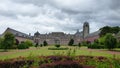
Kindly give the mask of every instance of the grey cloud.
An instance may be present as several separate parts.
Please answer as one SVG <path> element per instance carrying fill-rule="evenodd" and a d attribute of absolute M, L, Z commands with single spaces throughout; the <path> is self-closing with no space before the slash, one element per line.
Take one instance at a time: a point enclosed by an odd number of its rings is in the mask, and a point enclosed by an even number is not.
<path fill-rule="evenodd" d="M 38 27 L 39 30 L 40 28 L 42 33 L 43 31 L 43 34 L 45 30 L 48 31 L 57 31 L 71 32 L 69 33 L 76 31 L 74 30 L 78 29 L 82 30 L 83 23 L 86 21 L 90 22 L 91 25 L 92 23 L 91 29 L 95 29 L 97 28 L 92 26 L 94 25 L 98 26 L 97 30 L 98 29 L 103 26 L 107 25 L 114 26 L 120 26 L 120 0 L 76 0 L 76 2 L 72 0 L 37 0 L 5 0 L 10 2 L 14 5 L 7 5 L 7 9 L 9 9 L 9 11 L 6 11 L 2 9 L 0 9 L 0 16 L 3 16 L 11 18 L 12 16 L 16 23 L 22 22 L 21 23 L 31 24 L 29 25 L 33 28 L 30 29 L 36 29 L 31 26 Z M 19 5 L 20 8 L 18 10 L 18 7 L 12 7 L 17 5 L 18 5 Z M 44 27 L 48 27 L 52 29 L 46 30 L 48 29 Z M 3 4 L 7 4 L 7 2 L 3 2 Z M 23 17 L 21 18 L 17 17 L 20 16 L 19 15 Z M 27 7 L 25 10 L 24 7 L 27 6 Z M 96 30 L 92 30 L 92 32 L 94 31 Z M 23 30 L 22 27 L 21 30 Z M 33 30 L 30 31 L 33 32 Z M 8 8 L 11 7 L 13 8 Z M 28 17 L 30 18 L 25 18 Z M 3 21 L 5 20 L 4 18 Z M 66 20 L 67 18 L 67 22 Z M 13 10 L 10 10 L 11 9 Z"/>

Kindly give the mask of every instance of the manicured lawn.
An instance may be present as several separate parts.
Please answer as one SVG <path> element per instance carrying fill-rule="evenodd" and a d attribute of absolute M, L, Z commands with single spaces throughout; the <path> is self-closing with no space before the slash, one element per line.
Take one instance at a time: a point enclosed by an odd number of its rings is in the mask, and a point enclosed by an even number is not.
<path fill-rule="evenodd" d="M 0 52 L 0 59 L 6 59 L 13 58 L 21 56 L 25 56 L 25 57 L 33 55 L 31 56 L 42 56 L 57 55 L 65 55 L 69 52 L 71 51 L 72 53 L 74 51 L 76 56 L 81 55 L 96 56 L 101 56 L 113 58 L 113 57 L 118 58 L 120 58 L 120 53 L 119 52 L 114 54 L 115 53 L 111 53 L 106 50 L 102 51 L 104 50 L 94 49 L 87 49 L 87 47 L 80 47 L 82 48 L 76 47 L 62 46 L 63 47 L 67 47 L 70 49 L 68 50 L 48 50 L 49 47 L 55 47 L 53 46 L 48 46 L 44 47 L 37 47 L 39 48 L 32 47 L 28 49 L 20 50 L 10 50 L 7 52 Z"/>

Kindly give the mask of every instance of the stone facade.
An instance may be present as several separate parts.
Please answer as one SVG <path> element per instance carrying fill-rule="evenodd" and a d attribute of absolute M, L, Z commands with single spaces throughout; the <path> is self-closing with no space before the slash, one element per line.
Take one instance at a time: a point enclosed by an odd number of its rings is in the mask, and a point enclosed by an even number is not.
<path fill-rule="evenodd" d="M 42 41 L 47 41 L 47 43 L 53 45 L 51 44 L 55 44 L 55 41 L 58 40 L 59 40 L 60 44 L 64 45 L 68 44 L 69 40 L 72 39 L 76 40 L 75 43 L 80 42 L 82 39 L 82 37 L 77 35 L 77 33 L 75 34 L 66 34 L 62 32 L 54 32 L 47 34 L 41 34 L 38 32 L 37 31 L 34 35 L 34 42 L 37 43 L 41 44 L 44 42 Z"/>
<path fill-rule="evenodd" d="M 83 31 L 81 32 L 80 33 L 78 29 L 77 32 L 74 34 L 66 34 L 62 32 L 54 32 L 47 34 L 41 34 L 37 31 L 34 35 L 34 42 L 40 44 L 41 44 L 45 41 L 47 41 L 47 43 L 53 45 L 51 44 L 55 44 L 55 40 L 59 40 L 60 44 L 65 45 L 67 45 L 70 40 L 70 39 L 74 39 L 74 43 L 77 44 L 80 42 L 84 41 L 85 37 L 86 39 L 89 34 L 89 23 L 87 22 L 85 22 L 83 26 Z"/>
<path fill-rule="evenodd" d="M 88 41 L 92 42 L 100 37 L 99 36 L 100 31 L 95 31 L 97 32 L 91 33 L 89 35 L 89 30 L 90 32 L 89 27 L 89 23 L 87 22 L 86 21 L 83 25 L 83 31 L 79 32 L 79 30 L 77 30 L 75 34 L 67 34 L 63 32 L 52 32 L 48 34 L 41 34 L 37 31 L 38 32 L 34 33 L 34 36 L 29 35 L 13 29 L 9 28 L 8 27 L 2 35 L 2 37 L 5 33 L 10 32 L 14 34 L 17 41 L 18 40 L 20 42 L 24 41 L 29 40 L 33 41 L 34 43 L 43 44 L 44 41 L 48 41 L 46 42 L 50 45 L 56 44 L 56 40 L 57 42 L 58 43 L 62 45 L 67 45 L 71 39 L 74 39 L 74 44 L 77 44 L 84 41 Z"/>

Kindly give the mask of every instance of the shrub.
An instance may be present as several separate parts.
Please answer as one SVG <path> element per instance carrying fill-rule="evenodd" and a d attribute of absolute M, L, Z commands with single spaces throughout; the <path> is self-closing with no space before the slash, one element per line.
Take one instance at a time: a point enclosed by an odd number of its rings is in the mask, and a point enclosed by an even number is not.
<path fill-rule="evenodd" d="M 18 45 L 18 49 L 25 49 L 29 48 L 29 45 L 24 42 L 20 42 L 22 43 Z"/>
<path fill-rule="evenodd" d="M 78 46 L 75 44 L 73 45 L 71 46 Z"/>
<path fill-rule="evenodd" d="M 88 46 L 87 42 L 85 41 L 83 41 L 82 44 L 84 46 Z"/>
<path fill-rule="evenodd" d="M 37 43 L 36 42 L 35 47 L 38 47 L 40 45 Z"/>
<path fill-rule="evenodd" d="M 48 50 L 68 50 L 70 48 L 48 48 Z"/>
<path fill-rule="evenodd" d="M 44 45 L 40 44 L 40 48 L 41 47 Z"/>
<path fill-rule="evenodd" d="M 95 49 L 102 49 L 106 47 L 103 45 L 98 44 L 98 43 L 95 42 L 93 43 L 89 45 L 88 44 L 88 48 Z"/>
<path fill-rule="evenodd" d="M 45 46 L 49 45 L 48 44 L 47 41 L 44 41 L 43 44 Z"/>
<path fill-rule="evenodd" d="M 18 45 L 19 43 L 18 39 L 15 39 L 15 45 Z"/>
<path fill-rule="evenodd" d="M 55 47 L 59 48 L 61 46 L 58 44 L 56 44 Z"/>
<path fill-rule="evenodd" d="M 1 38 L 0 39 L 0 49 L 2 49 L 3 41 L 5 39 Z"/>
<path fill-rule="evenodd" d="M 120 48 L 120 41 L 118 41 L 117 44 L 117 48 Z"/>
<path fill-rule="evenodd" d="M 78 47 L 81 47 L 81 43 L 78 43 Z"/>
<path fill-rule="evenodd" d="M 71 39 L 68 44 L 70 46 L 72 46 L 74 44 L 74 40 L 72 39 Z"/>
<path fill-rule="evenodd" d="M 44 64 L 39 67 L 41 68 L 83 68 L 83 66 L 78 63 L 80 62 L 74 61 L 58 61 L 60 62 L 57 62 L 53 63 L 55 62 L 52 63 Z"/>
<path fill-rule="evenodd" d="M 110 50 L 116 47 L 117 43 L 117 42 L 116 38 L 111 34 L 109 33 L 105 35 L 105 46 Z"/>
<path fill-rule="evenodd" d="M 33 46 L 33 42 L 29 40 L 25 41 L 25 43 L 29 46 Z"/>

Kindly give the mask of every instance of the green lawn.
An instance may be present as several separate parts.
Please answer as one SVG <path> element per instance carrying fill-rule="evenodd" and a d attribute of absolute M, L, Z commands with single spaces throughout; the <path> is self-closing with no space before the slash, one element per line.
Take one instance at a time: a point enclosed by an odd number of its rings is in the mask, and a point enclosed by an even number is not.
<path fill-rule="evenodd" d="M 26 56 L 24 57 L 32 55 L 33 56 L 42 56 L 40 55 L 45 56 L 53 55 L 60 54 L 58 55 L 63 54 L 61 55 L 65 54 L 64 55 L 68 53 L 70 51 L 68 50 L 48 50 L 49 47 L 55 47 L 53 46 L 49 46 L 45 47 L 38 47 L 40 48 L 31 47 L 30 49 L 22 50 L 10 50 L 7 52 L 0 52 L 0 59 L 3 60 L 1 59 L 6 59 L 13 58 L 21 56 Z M 76 56 L 79 55 L 84 55 L 97 56 L 101 56 L 113 58 L 115 55 L 116 58 L 120 58 L 120 53 L 118 54 L 112 55 L 114 54 L 109 53 L 106 51 L 91 50 L 87 49 L 87 47 L 80 47 L 82 48 L 76 47 L 70 47 L 66 46 L 67 47 L 70 49 L 71 49 L 71 51 L 75 50 L 75 54 Z M 65 47 L 65 46 L 61 46 L 64 47 Z"/>

